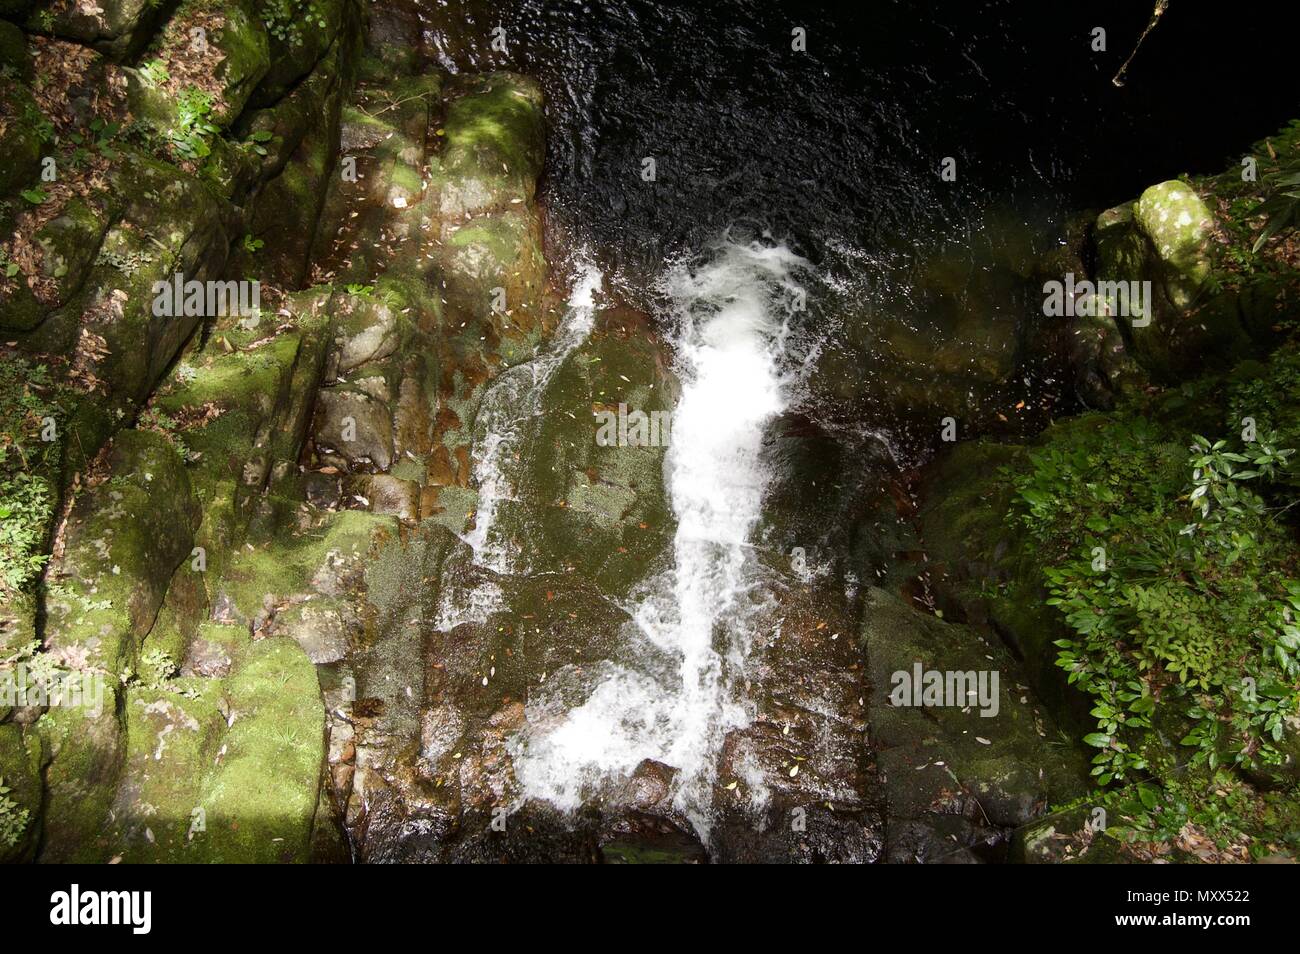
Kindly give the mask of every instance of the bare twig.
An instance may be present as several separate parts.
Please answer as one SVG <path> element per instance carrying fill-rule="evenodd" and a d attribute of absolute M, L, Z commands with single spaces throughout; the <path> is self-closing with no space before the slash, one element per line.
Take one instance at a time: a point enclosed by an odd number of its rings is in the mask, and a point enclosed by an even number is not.
<path fill-rule="evenodd" d="M 1147 26 L 1139 38 L 1128 58 L 1124 61 L 1119 70 L 1112 79 L 1112 83 L 1117 87 L 1124 87 L 1123 76 L 1144 40 L 1153 29 L 1168 7 L 1169 0 L 1156 0 L 1154 10 Z"/>

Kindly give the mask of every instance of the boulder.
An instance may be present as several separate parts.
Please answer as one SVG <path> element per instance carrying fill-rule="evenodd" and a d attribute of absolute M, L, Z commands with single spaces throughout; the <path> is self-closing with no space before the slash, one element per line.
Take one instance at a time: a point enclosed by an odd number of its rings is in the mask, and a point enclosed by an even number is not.
<path fill-rule="evenodd" d="M 1251 338 L 1241 322 L 1236 302 L 1213 286 L 1212 238 L 1218 225 L 1195 186 L 1176 180 L 1152 185 L 1137 201 L 1105 211 L 1097 218 L 1094 233 L 1098 290 L 1106 283 L 1136 283 L 1134 289 L 1149 281 L 1151 294 L 1140 310 L 1134 305 L 1110 309 L 1126 313 L 1116 316 L 1131 342 L 1132 354 L 1146 372 L 1161 383 L 1173 383 L 1189 374 L 1213 366 L 1223 366 L 1251 351 Z"/>
<path fill-rule="evenodd" d="M 940 861 L 972 856 L 996 858 L 1007 833 L 1039 816 L 1047 806 L 1065 803 L 1086 791 L 1087 765 L 1083 754 L 1056 746 L 1057 735 L 1052 717 L 1039 709 L 1018 665 L 1006 650 L 969 627 L 951 624 L 917 612 L 886 591 L 871 589 L 865 593 L 859 639 L 869 662 L 871 690 L 868 699 L 872 743 L 886 790 L 886 850 L 889 861 Z M 963 685 L 967 692 L 923 697 L 924 674 L 940 673 L 946 688 Z M 969 682 L 956 683 L 947 678 L 956 672 L 970 675 Z"/>
<path fill-rule="evenodd" d="M 164 5 L 148 0 L 99 0 L 95 3 L 41 4 L 42 9 L 32 13 L 25 22 L 28 32 L 38 32 L 44 29 L 41 14 L 47 10 L 53 17 L 50 29 L 55 36 L 94 46 L 119 62 L 128 60 L 142 49 L 168 11 Z M 16 12 L 33 4 L 18 2 Z"/>
<path fill-rule="evenodd" d="M 371 466 L 383 472 L 391 466 L 393 458 L 392 416 L 387 406 L 363 392 L 347 387 L 323 389 L 319 395 L 314 432 L 314 437 L 318 447 L 332 450 L 341 455 L 353 467 Z"/>

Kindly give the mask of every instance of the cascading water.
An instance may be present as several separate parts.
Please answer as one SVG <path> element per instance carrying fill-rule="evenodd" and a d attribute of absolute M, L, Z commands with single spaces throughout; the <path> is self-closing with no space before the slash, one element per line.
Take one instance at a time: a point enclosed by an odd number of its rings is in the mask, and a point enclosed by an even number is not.
<path fill-rule="evenodd" d="M 660 289 L 670 301 L 682 391 L 673 418 L 673 439 L 665 463 L 667 484 L 676 521 L 672 568 L 645 582 L 629 609 L 634 625 L 628 635 L 636 663 L 606 662 L 586 684 L 587 696 L 574 707 L 573 692 L 554 687 L 531 701 L 528 732 L 517 743 L 516 771 L 526 797 L 543 798 L 568 811 L 577 807 L 604 783 L 627 777 L 643 759 L 653 759 L 677 769 L 672 800 L 703 835 L 708 832 L 710 788 L 716 774 L 716 758 L 727 731 L 748 723 L 745 701 L 737 691 L 752 638 L 750 619 L 760 576 L 750 537 L 760 518 L 768 477 L 760 456 L 765 427 L 789 405 L 799 365 L 787 352 L 791 318 L 803 299 L 796 277 L 808 264 L 783 245 L 726 243 L 703 265 L 678 264 L 661 279 Z"/>
<path fill-rule="evenodd" d="M 474 563 L 503 574 L 510 571 L 510 554 L 504 543 L 493 536 L 492 532 L 497 506 L 504 500 L 513 499 L 513 483 L 507 471 L 511 448 L 522 438 L 529 423 L 540 413 L 542 396 L 551 377 L 571 352 L 582 344 L 591 332 L 595 313 L 595 294 L 601 289 L 602 277 L 598 267 L 582 260 L 578 267 L 578 278 L 569 299 L 566 313 L 549 346 L 532 360 L 507 370 L 490 386 L 484 395 L 476 419 L 476 437 L 473 450 L 475 479 L 479 495 L 475 526 L 464 538 L 474 550 Z"/>
<path fill-rule="evenodd" d="M 484 393 L 476 420 L 476 436 L 473 447 L 474 475 L 478 491 L 478 503 L 474 528 L 461 537 L 473 550 L 473 564 L 499 574 L 513 572 L 513 559 L 508 545 L 493 533 L 497 509 L 502 501 L 514 499 L 514 483 L 510 474 L 513 448 L 526 436 L 529 426 L 538 417 L 548 381 L 572 351 L 581 346 L 591 332 L 596 309 L 595 296 L 602 287 L 602 272 L 587 260 L 578 259 L 576 280 L 568 302 L 566 312 L 549 345 L 531 360 L 504 371 Z M 468 622 L 481 622 L 502 606 L 502 590 L 492 579 L 466 585 L 463 581 L 447 581 L 434 625 L 442 632 Z"/>

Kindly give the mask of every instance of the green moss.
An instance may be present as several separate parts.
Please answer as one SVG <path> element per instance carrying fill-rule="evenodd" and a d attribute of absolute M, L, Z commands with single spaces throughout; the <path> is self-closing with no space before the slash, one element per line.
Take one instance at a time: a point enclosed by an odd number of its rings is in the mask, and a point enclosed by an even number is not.
<path fill-rule="evenodd" d="M 324 527 L 276 537 L 241 549 L 232 556 L 219 586 L 231 596 L 244 616 L 251 619 L 264 609 L 268 596 L 273 603 L 290 595 L 311 591 L 313 580 L 323 568 L 327 572 L 358 562 L 368 554 L 379 533 L 396 534 L 396 518 L 359 511 L 342 511 L 332 515 Z"/>
<path fill-rule="evenodd" d="M 128 740 L 123 771 L 125 781 L 114 806 L 112 846 L 127 863 L 195 860 L 193 856 L 202 844 L 201 832 L 190 833 L 197 819 L 203 819 L 202 781 L 220 759 L 219 752 L 226 729 L 220 681 L 186 678 L 158 688 L 133 688 L 125 698 L 125 716 Z"/>
<path fill-rule="evenodd" d="M 205 860 L 217 862 L 300 862 L 308 859 L 324 757 L 325 714 L 314 665 L 291 639 L 274 637 L 255 642 L 241 658 L 226 684 L 227 707 L 236 715 L 224 739 L 225 754 L 204 784 L 200 802 L 205 806 L 208 828 L 200 847 Z"/>
<path fill-rule="evenodd" d="M 502 320 L 493 314 L 496 287 L 503 289 L 513 326 L 529 331 L 511 342 L 508 330 L 502 341 L 503 357 L 514 363 L 528 356 L 536 342 L 536 316 L 532 313 L 542 288 L 542 277 L 545 266 L 535 219 L 520 207 L 507 211 L 479 216 L 471 223 L 456 229 L 444 244 L 442 258 L 446 272 L 446 296 L 451 320 L 480 319 L 500 326 Z"/>
<path fill-rule="evenodd" d="M 1134 208 L 1134 221 L 1151 243 L 1159 259 L 1165 267 L 1165 288 L 1173 305 L 1180 308 L 1187 307 L 1210 274 L 1208 242 L 1215 220 L 1199 195 L 1186 184 L 1178 181 L 1168 181 L 1153 186 L 1144 191 Z"/>
<path fill-rule="evenodd" d="M 441 157 L 443 175 L 451 182 L 473 180 L 486 194 L 463 195 L 456 211 L 478 211 L 491 206 L 499 206 L 510 198 L 530 199 L 544 156 L 542 102 L 540 90 L 534 82 L 512 74 L 496 73 L 472 79 L 465 93 L 448 99 L 444 122 L 445 144 Z"/>
<path fill-rule="evenodd" d="M 224 85 L 223 94 L 225 109 L 217 114 L 222 125 L 227 125 L 239 116 L 252 93 L 271 67 L 269 41 L 264 25 L 255 11 L 252 0 L 223 0 L 218 6 L 226 20 L 214 42 L 224 55 L 218 74 Z"/>
<path fill-rule="evenodd" d="M 245 256 L 245 269 L 277 285 L 301 286 L 308 266 L 308 258 L 328 183 L 327 178 L 334 169 L 337 128 L 326 121 L 306 135 L 279 175 L 267 183 L 259 194 L 252 222 L 252 233 L 267 246 L 255 256 Z"/>
<path fill-rule="evenodd" d="M 888 783 L 891 818 L 915 819 L 935 810 L 935 797 L 953 783 L 978 797 L 987 821 L 1007 827 L 1025 822 L 1031 803 L 1063 804 L 1086 791 L 1086 762 L 1076 751 L 1060 746 L 1051 719 L 1035 711 L 1033 699 L 1016 688 L 1017 666 L 1005 649 L 984 640 L 976 630 L 917 612 L 897 597 L 873 587 L 866 591 L 859 639 L 866 654 L 872 688 L 868 699 L 873 747 Z M 896 683 L 894 673 L 911 673 L 918 663 L 925 670 L 999 672 L 996 698 L 981 699 L 981 704 L 997 703 L 996 716 L 983 718 L 978 707 L 934 706 L 920 712 L 912 706 L 895 706 L 889 697 Z M 936 774 L 918 777 L 918 765 Z"/>
<path fill-rule="evenodd" d="M 45 837 L 40 860 L 48 862 L 98 863 L 108 860 L 112 845 L 106 825 L 115 794 L 125 745 L 124 729 L 117 713 L 124 692 L 116 679 L 108 679 L 102 709 L 98 714 L 71 707 L 51 707 L 35 724 L 50 755 L 50 764 L 46 770 Z"/>
<path fill-rule="evenodd" d="M 173 572 L 190 553 L 199 514 L 184 467 L 170 443 L 160 435 L 127 429 L 115 437 L 111 459 L 111 479 L 86 491 L 76 500 L 65 530 L 65 551 L 54 565 L 48 584 L 46 640 L 54 648 L 82 647 L 92 660 L 112 674 L 135 665 L 139 639 L 150 630 Z"/>
<path fill-rule="evenodd" d="M 1300 447 L 1300 345 L 1293 341 L 1274 352 L 1267 362 L 1247 362 L 1236 374 L 1230 384 L 1227 412 L 1223 421 L 1227 433 L 1243 433 L 1253 425 L 1255 432 L 1282 447 Z M 1300 467 L 1293 466 L 1279 475 L 1278 480 L 1290 490 L 1278 501 L 1287 506 L 1294 502 L 1296 490 L 1300 487 Z"/>

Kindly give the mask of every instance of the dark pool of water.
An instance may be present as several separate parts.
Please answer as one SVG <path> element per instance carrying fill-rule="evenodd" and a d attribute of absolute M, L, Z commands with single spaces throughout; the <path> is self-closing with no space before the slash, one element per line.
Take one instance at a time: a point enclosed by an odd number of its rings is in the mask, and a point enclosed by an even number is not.
<path fill-rule="evenodd" d="M 1233 163 L 1249 145 L 1298 115 L 1291 40 L 1275 20 L 1253 7 L 1236 15 L 1188 0 L 1174 0 L 1133 61 L 1122 89 L 1110 82 L 1148 23 L 1153 4 L 1144 0 L 1101 0 L 1084 5 L 1032 0 L 874 0 L 842 5 L 805 0 L 712 0 L 706 3 L 434 0 L 422 4 L 427 54 L 451 71 L 517 70 L 539 77 L 547 97 L 548 145 L 544 184 L 551 262 L 561 267 L 574 248 L 589 248 L 623 296 L 662 315 L 653 285 L 669 259 L 709 248 L 726 229 L 739 238 L 770 234 L 815 262 L 817 280 L 799 333 L 815 341 L 819 356 L 801 412 L 842 439 L 882 432 L 901 459 L 923 457 L 935 444 L 938 419 L 947 413 L 1014 438 L 1080 406 L 1060 356 L 1023 358 L 1025 330 L 1041 320 L 1041 292 L 1027 263 L 1062 241 L 1070 221 L 1134 197 L 1150 184 L 1188 172 L 1216 172 Z M 979 363 L 1014 357 L 1015 375 L 979 384 Z M 943 158 L 956 159 L 956 182 L 940 178 Z M 492 50 L 493 27 L 504 27 L 507 52 Z M 792 50 L 793 28 L 806 29 L 806 52 Z M 1094 27 L 1106 29 L 1106 52 L 1092 50 Z M 641 177 L 646 156 L 657 162 L 654 183 Z M 969 347 L 969 368 L 953 367 Z M 952 384 L 971 373 L 972 387 Z"/>
<path fill-rule="evenodd" d="M 666 254 L 697 247 L 727 225 L 747 224 L 796 241 L 805 253 L 820 260 L 841 244 L 877 251 L 913 248 L 954 236 L 967 240 L 991 204 L 1016 209 L 1038 222 L 1058 220 L 1071 210 L 1121 201 L 1152 182 L 1186 171 L 1212 171 L 1296 113 L 1292 39 L 1263 10 L 1243 8 L 1239 16 L 1185 0 L 1175 0 L 1139 52 L 1121 90 L 1109 81 L 1145 26 L 1153 4 L 1139 0 L 1063 4 L 1039 0 L 929 3 L 900 0 L 828 4 L 798 0 L 716 0 L 706 3 L 440 0 L 427 6 L 433 42 L 447 67 L 458 69 L 514 68 L 540 77 L 548 94 L 549 138 L 546 189 L 556 227 L 589 239 L 635 272 L 656 271 Z M 942 183 L 937 169 L 946 155 L 957 159 L 958 182 Z M 509 52 L 492 51 L 490 30 L 503 25 Z M 1091 29 L 1107 28 L 1107 52 L 1091 51 Z M 807 52 L 791 51 L 791 29 L 807 29 Z M 642 181 L 642 158 L 655 157 L 657 181 Z"/>

